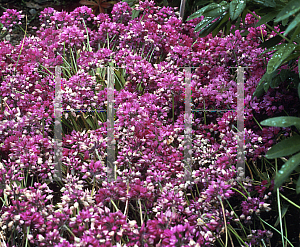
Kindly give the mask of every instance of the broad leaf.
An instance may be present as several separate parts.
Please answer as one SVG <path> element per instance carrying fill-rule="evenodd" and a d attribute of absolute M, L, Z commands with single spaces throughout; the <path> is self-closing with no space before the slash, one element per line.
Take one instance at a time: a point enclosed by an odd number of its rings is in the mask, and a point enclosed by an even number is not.
<path fill-rule="evenodd" d="M 201 6 L 202 6 L 206 5 L 212 1 L 209 0 L 196 0 L 198 1 L 194 1 L 196 2 L 194 3 L 196 7 Z"/>
<path fill-rule="evenodd" d="M 213 21 L 215 18 L 211 17 L 205 17 L 201 22 L 197 24 L 194 30 L 196 32 L 200 31 L 201 30 Z"/>
<path fill-rule="evenodd" d="M 210 6 L 214 7 L 212 8 L 210 8 L 206 9 L 204 13 L 202 14 L 206 17 L 212 17 L 216 18 L 220 16 L 229 9 L 229 6 L 227 2 L 225 1 L 223 1 L 219 4 L 211 4 Z"/>
<path fill-rule="evenodd" d="M 272 20 L 276 17 L 279 12 L 277 11 L 272 11 L 267 14 L 261 17 L 261 18 L 257 23 L 255 26 L 256 27 L 261 26 L 261 25 L 266 23 Z"/>
<path fill-rule="evenodd" d="M 263 86 L 264 87 L 264 91 L 267 92 L 269 90 L 270 86 L 270 82 L 268 81 L 269 82 L 265 82 Z"/>
<path fill-rule="evenodd" d="M 290 70 L 284 69 L 280 71 L 280 78 L 283 83 L 288 77 L 290 73 Z"/>
<path fill-rule="evenodd" d="M 267 119 L 262 121 L 260 124 L 265 126 L 280 127 L 289 127 L 294 125 L 295 126 L 298 128 L 300 128 L 300 118 L 296 117 L 286 116 L 282 117 L 276 117 Z"/>
<path fill-rule="evenodd" d="M 277 35 L 273 37 L 264 42 L 257 47 L 262 48 L 270 48 L 276 45 L 280 42 L 281 42 L 282 39 L 283 38 L 278 35 Z M 265 52 L 267 52 L 266 50 Z"/>
<path fill-rule="evenodd" d="M 293 52 L 297 45 L 293 44 L 288 44 L 284 47 L 283 47 L 274 53 L 272 57 L 269 61 L 267 67 L 267 73 L 269 73 L 269 74 L 276 70 L 289 55 Z"/>
<path fill-rule="evenodd" d="M 199 32 L 199 37 L 204 37 L 211 33 L 214 37 L 220 30 L 219 24 L 222 22 L 226 14 L 225 12 L 218 20 L 213 23 L 209 24 L 205 27 Z M 226 20 L 225 21 L 226 23 Z"/>
<path fill-rule="evenodd" d="M 246 6 L 246 0 L 234 0 L 230 2 L 229 8 L 229 12 L 231 20 L 233 20 L 237 19 L 239 15 L 243 12 Z"/>
<path fill-rule="evenodd" d="M 296 188 L 296 193 L 299 194 L 300 192 L 300 175 L 297 181 Z"/>
<path fill-rule="evenodd" d="M 279 50 L 283 48 L 285 48 L 289 45 L 286 43 L 282 43 L 284 44 L 278 44 L 274 46 L 267 49 L 260 54 L 266 54 L 264 53 L 270 52 L 275 50 Z"/>
<path fill-rule="evenodd" d="M 258 98 L 262 96 L 264 92 L 264 83 L 260 83 L 262 84 L 259 84 L 256 88 L 255 92 L 253 93 L 253 97 L 257 97 Z"/>
<path fill-rule="evenodd" d="M 298 153 L 290 158 L 281 168 L 276 175 L 274 182 L 274 186 L 275 188 L 279 188 L 290 175 L 300 163 L 300 153 Z"/>
<path fill-rule="evenodd" d="M 282 141 L 278 143 L 270 149 L 268 151 L 265 157 L 269 159 L 273 159 L 277 158 L 291 155 L 297 153 L 299 150 L 300 152 L 300 136 L 298 135 L 292 137 Z"/>
<path fill-rule="evenodd" d="M 189 16 L 186 21 L 191 20 L 195 18 L 197 18 L 203 16 L 203 14 L 208 8 L 209 10 L 209 7 L 213 4 L 209 4 L 211 5 L 208 5 L 196 11 L 196 12 Z"/>
<path fill-rule="evenodd" d="M 286 19 L 293 15 L 299 11 L 300 11 L 300 1 L 298 0 L 292 0 L 280 11 L 275 20 L 276 23 L 278 23 L 278 22 Z"/>
<path fill-rule="evenodd" d="M 253 95 L 254 96 L 256 96 L 258 98 L 263 94 L 266 87 L 265 84 L 270 84 L 271 80 L 276 76 L 276 73 L 274 72 L 271 74 L 265 73 L 262 77 Z"/>
<path fill-rule="evenodd" d="M 280 77 L 281 76 L 276 76 L 275 78 L 271 80 L 270 85 L 271 88 L 275 88 L 279 86 L 280 85 L 282 81 Z"/>
<path fill-rule="evenodd" d="M 285 59 L 283 62 L 283 64 L 287 62 L 291 62 L 292 63 L 291 59 L 292 60 L 298 58 L 300 56 L 300 52 L 295 52 L 293 53 L 286 58 Z M 290 72 L 291 74 L 294 72 Z"/>
<path fill-rule="evenodd" d="M 289 25 L 285 31 L 284 36 L 285 36 L 292 30 L 297 26 L 300 24 L 300 12 Z"/>
<path fill-rule="evenodd" d="M 276 2 L 275 4 L 274 0 L 253 0 L 253 2 L 263 5 L 266 7 L 276 7 Z"/>
<path fill-rule="evenodd" d="M 241 16 L 242 17 L 243 25 L 245 25 L 245 18 L 248 12 L 248 11 L 247 7 L 246 7 L 243 12 Z"/>
<path fill-rule="evenodd" d="M 229 19 L 229 13 L 226 13 L 224 17 L 222 18 L 221 16 L 220 21 L 218 25 L 212 32 L 212 35 L 214 38 L 223 27 L 225 24 Z"/>
<path fill-rule="evenodd" d="M 299 79 L 300 77 L 300 58 L 298 61 L 298 67 Z M 300 98 L 300 93 L 299 96 Z M 299 89 L 298 88 L 298 90 L 299 90 Z"/>
<path fill-rule="evenodd" d="M 298 83 L 298 96 L 300 99 L 300 83 Z M 299 75 L 300 77 L 300 74 Z"/>

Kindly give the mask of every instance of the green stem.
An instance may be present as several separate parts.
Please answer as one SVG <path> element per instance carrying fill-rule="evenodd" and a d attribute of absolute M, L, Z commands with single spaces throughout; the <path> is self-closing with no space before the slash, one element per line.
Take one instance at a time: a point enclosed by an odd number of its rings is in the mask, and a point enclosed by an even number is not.
<path fill-rule="evenodd" d="M 261 125 L 259 123 L 255 117 L 253 117 L 253 118 L 260 128 L 262 130 L 263 130 Z"/>
<path fill-rule="evenodd" d="M 224 206 L 222 200 L 220 196 L 218 196 L 218 198 L 220 202 L 222 210 L 224 220 L 225 234 L 225 247 L 227 247 L 228 243 L 228 232 L 226 218 Z"/>
<path fill-rule="evenodd" d="M 174 115 L 174 109 L 175 111 L 174 106 L 174 94 L 172 94 L 172 113 L 173 125 L 174 123 L 175 118 Z"/>
<path fill-rule="evenodd" d="M 265 221 L 259 217 L 260 221 L 262 222 L 271 228 L 278 233 L 281 234 L 279 230 L 276 229 L 276 228 L 269 224 Z M 290 246 L 294 247 L 294 245 L 284 236 L 283 236 L 286 241 L 290 244 Z"/>
<path fill-rule="evenodd" d="M 119 211 L 118 207 L 116 205 L 112 199 L 111 198 L 111 203 L 112 203 L 116 210 L 117 211 Z"/>
<path fill-rule="evenodd" d="M 244 197 L 245 197 L 246 201 L 247 200 L 247 196 L 245 196 L 242 192 L 237 189 L 233 187 L 230 189 L 234 190 L 239 193 Z"/>
<path fill-rule="evenodd" d="M 142 213 L 141 202 L 139 198 L 138 200 L 140 213 L 141 227 L 143 224 L 143 220 Z"/>
<path fill-rule="evenodd" d="M 26 27 L 24 33 L 24 35 L 20 51 L 17 61 L 15 68 L 15 73 L 16 71 L 20 57 L 23 49 L 24 44 L 27 31 L 27 14 L 26 17 Z"/>
<path fill-rule="evenodd" d="M 278 35 L 284 39 L 289 42 L 290 42 L 292 41 L 277 31 L 272 27 L 268 24 L 266 23 L 265 22 L 266 27 L 267 27 L 271 30 L 273 31 Z M 255 14 L 253 13 L 248 9 L 247 8 L 247 12 L 251 14 L 253 16 L 258 20 L 262 19 L 261 18 Z"/>
<path fill-rule="evenodd" d="M 300 208 L 300 206 L 295 203 L 294 202 L 290 200 L 286 197 L 280 193 L 279 193 L 281 197 L 287 201 L 292 205 L 298 208 L 299 210 Z"/>
<path fill-rule="evenodd" d="M 278 211 L 280 224 L 280 228 L 281 232 L 280 233 L 282 240 L 283 247 L 284 247 L 284 237 L 283 230 L 282 219 L 281 208 L 280 197 L 279 188 L 277 188 L 277 195 Z M 277 161 L 277 157 L 275 160 L 275 166 L 276 174 L 278 170 Z"/>

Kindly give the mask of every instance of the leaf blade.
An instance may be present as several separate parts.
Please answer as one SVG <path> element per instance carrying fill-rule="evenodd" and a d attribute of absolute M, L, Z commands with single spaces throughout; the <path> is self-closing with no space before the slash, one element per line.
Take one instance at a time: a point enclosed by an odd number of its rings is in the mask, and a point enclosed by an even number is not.
<path fill-rule="evenodd" d="M 275 188 L 279 188 L 290 175 L 300 163 L 300 153 L 298 153 L 290 158 L 281 168 L 276 175 L 274 182 L 274 186 Z"/>
<path fill-rule="evenodd" d="M 278 143 L 268 150 L 267 154 L 264 156 L 268 159 L 273 159 L 290 155 L 297 153 L 299 150 L 300 152 L 300 136 L 298 135 L 289 138 Z"/>
<path fill-rule="evenodd" d="M 260 123 L 262 125 L 276 127 L 288 127 L 293 126 L 293 125 L 297 127 L 297 128 L 300 127 L 300 118 L 296 117 L 287 116 L 285 117 L 276 117 L 264 120 Z"/>
<path fill-rule="evenodd" d="M 285 31 L 284 36 L 285 36 L 298 25 L 300 24 L 300 12 L 289 25 Z"/>
<path fill-rule="evenodd" d="M 300 1 L 296 0 L 293 0 L 288 3 L 287 4 L 279 13 L 274 21 L 276 23 L 277 23 L 288 18 L 293 15 L 299 11 L 300 11 Z"/>
<path fill-rule="evenodd" d="M 272 57 L 269 61 L 267 67 L 267 71 L 269 74 L 275 71 L 289 55 L 293 52 L 297 45 L 293 44 L 288 44 L 284 47 L 283 47 L 275 52 Z"/>
<path fill-rule="evenodd" d="M 246 1 L 244 0 L 234 0 L 230 2 L 229 7 L 229 12 L 231 20 L 236 20 L 238 17 L 244 10 L 246 6 Z"/>

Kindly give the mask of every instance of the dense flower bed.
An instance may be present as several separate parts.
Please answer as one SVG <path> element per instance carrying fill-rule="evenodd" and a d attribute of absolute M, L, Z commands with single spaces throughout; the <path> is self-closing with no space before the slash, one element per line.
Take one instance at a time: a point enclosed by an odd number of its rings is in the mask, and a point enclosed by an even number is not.
<path fill-rule="evenodd" d="M 6 41 L 0 42 L 0 95 L 1 99 L 0 124 L 0 177 L 2 202 L 0 224 L 8 246 L 21 246 L 25 243 L 37 246 L 213 246 L 230 227 L 247 228 L 240 238 L 244 245 L 267 241 L 273 233 L 263 229 L 258 218 L 261 212 L 270 212 L 272 180 L 255 183 L 250 178 L 236 179 L 241 174 L 235 169 L 236 159 L 236 141 L 235 137 L 236 109 L 236 66 L 250 67 L 245 69 L 245 151 L 247 158 L 257 161 L 275 141 L 279 133 L 279 128 L 261 128 L 256 123 L 267 117 L 275 116 L 285 111 L 292 114 L 298 106 L 296 93 L 282 90 L 268 91 L 261 100 L 251 96 L 264 72 L 268 56 L 260 57 L 262 49 L 258 47 L 262 40 L 270 37 L 264 27 L 254 28 L 255 20 L 249 15 L 239 29 L 225 37 L 221 34 L 199 38 L 193 31 L 198 19 L 183 23 L 171 7 L 156 7 L 153 2 L 146 1 L 141 3 L 133 11 L 140 11 L 138 18 L 132 19 L 132 10 L 124 1 L 115 5 L 111 17 L 106 14 L 94 16 L 88 7 L 80 7 L 70 13 L 58 12 L 51 8 L 44 9 L 40 17 L 42 25 L 36 36 L 26 37 L 16 48 Z M 116 179 L 110 183 L 107 179 L 106 169 L 107 147 L 107 122 L 102 120 L 95 114 L 93 119 L 95 125 L 77 129 L 71 119 L 79 121 L 82 117 L 74 109 L 106 109 L 107 97 L 105 66 L 115 67 L 119 82 L 114 91 L 116 115 L 114 126 L 117 151 L 116 158 Z M 64 112 L 62 120 L 64 126 L 63 147 L 63 179 L 60 183 L 53 179 L 54 169 L 53 133 L 55 84 L 54 69 L 58 65 L 62 66 L 63 108 L 69 110 Z M 186 180 L 183 159 L 184 134 L 185 76 L 183 67 L 192 67 L 192 106 L 193 110 L 213 109 L 221 112 L 195 112 L 192 124 L 193 150 L 193 162 L 191 166 L 191 179 Z M 23 17 L 18 12 L 8 10 L 0 20 L 9 29 Z M 85 112 L 86 117 L 93 113 Z"/>

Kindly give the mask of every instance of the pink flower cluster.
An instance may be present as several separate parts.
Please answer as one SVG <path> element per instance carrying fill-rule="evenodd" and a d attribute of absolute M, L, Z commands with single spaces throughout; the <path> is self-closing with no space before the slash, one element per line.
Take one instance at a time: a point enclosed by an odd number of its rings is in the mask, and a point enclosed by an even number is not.
<path fill-rule="evenodd" d="M 33 246 L 213 246 L 224 231 L 224 224 L 233 224 L 237 221 L 243 221 L 251 227 L 257 227 L 244 240 L 255 243 L 263 237 L 271 237 L 270 233 L 262 230 L 258 220 L 254 225 L 255 215 L 262 211 L 269 211 L 269 182 L 255 192 L 255 187 L 248 178 L 238 183 L 236 179 L 238 172 L 235 168 L 237 155 L 235 134 L 237 98 L 235 66 L 249 66 L 245 71 L 245 157 L 255 160 L 265 153 L 280 133 L 276 128 L 260 128 L 256 123 L 270 116 L 275 116 L 285 111 L 292 113 L 299 106 L 296 92 L 277 90 L 269 90 L 262 99 L 251 98 L 266 66 L 259 47 L 261 34 L 268 39 L 267 30 L 253 27 L 255 22 L 248 14 L 246 21 L 246 26 L 226 37 L 221 36 L 200 38 L 193 32 L 197 19 L 183 24 L 172 7 L 156 7 L 153 1 L 146 0 L 134 8 L 140 11 L 138 18 L 132 19 L 132 10 L 125 1 L 114 5 L 111 18 L 106 14 L 93 15 L 90 8 L 80 7 L 69 13 L 48 8 L 41 12 L 41 27 L 35 36 L 26 37 L 22 44 L 14 47 L 6 41 L 0 42 L 0 191 L 3 199 L 0 222 L 9 246 L 17 246 L 16 241 L 28 241 Z M 111 183 L 107 179 L 107 122 L 94 119 L 95 129 L 85 125 L 85 130 L 71 129 L 68 123 L 88 118 L 91 110 L 107 109 L 107 78 L 105 74 L 108 66 L 115 67 L 115 85 L 114 96 L 115 110 L 114 135 L 116 143 L 115 178 Z M 54 146 L 54 127 L 55 65 L 62 68 L 63 109 L 69 110 L 63 113 L 63 136 L 62 181 L 55 181 Z M 196 67 L 191 69 L 192 107 L 195 111 L 192 123 L 192 161 L 190 165 L 191 179 L 185 177 L 184 149 L 185 143 L 185 73 L 183 67 Z M 225 201 L 233 199 L 241 210 L 236 218 Z M 0 18 L 5 25 L 8 16 L 17 12 L 9 10 Z M 242 37 L 244 30 L 250 31 L 248 35 Z M 86 110 L 82 115 L 76 109 Z"/>
<path fill-rule="evenodd" d="M 14 9 L 7 9 L 0 18 L 0 22 L 2 23 L 4 28 L 9 29 L 7 28 L 11 28 L 17 24 L 22 24 L 21 19 L 24 18 L 24 15 L 22 15 L 22 11 L 18 11 Z"/>

